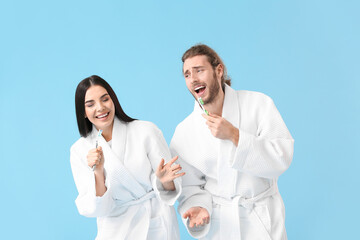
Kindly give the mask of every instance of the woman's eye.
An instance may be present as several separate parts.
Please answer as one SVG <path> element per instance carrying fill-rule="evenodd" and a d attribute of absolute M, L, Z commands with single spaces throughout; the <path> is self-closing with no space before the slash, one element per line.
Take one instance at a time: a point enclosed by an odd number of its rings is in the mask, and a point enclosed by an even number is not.
<path fill-rule="evenodd" d="M 85 106 L 90 108 L 91 107 L 95 105 L 93 104 L 87 104 L 89 105 L 85 105 Z"/>
<path fill-rule="evenodd" d="M 109 98 L 105 98 L 104 100 L 103 98 L 103 102 L 105 102 L 109 100 Z"/>

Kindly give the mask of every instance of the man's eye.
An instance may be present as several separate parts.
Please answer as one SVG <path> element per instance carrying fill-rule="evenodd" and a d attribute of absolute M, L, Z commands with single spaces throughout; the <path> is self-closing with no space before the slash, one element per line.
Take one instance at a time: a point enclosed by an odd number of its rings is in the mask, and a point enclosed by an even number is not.
<path fill-rule="evenodd" d="M 186 74 L 184 75 L 186 79 L 187 78 L 189 77 L 189 74 Z"/>

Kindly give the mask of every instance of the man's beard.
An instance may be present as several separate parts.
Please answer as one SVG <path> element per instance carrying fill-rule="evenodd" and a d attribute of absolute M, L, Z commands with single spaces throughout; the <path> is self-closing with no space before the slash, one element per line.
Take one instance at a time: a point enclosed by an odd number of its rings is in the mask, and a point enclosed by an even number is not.
<path fill-rule="evenodd" d="M 204 101 L 204 105 L 207 104 L 212 103 L 216 98 L 219 93 L 220 89 L 220 87 L 218 83 L 216 74 L 214 71 L 213 78 L 210 85 L 208 86 L 207 86 L 209 93 L 208 98 L 206 99 L 201 99 Z"/>

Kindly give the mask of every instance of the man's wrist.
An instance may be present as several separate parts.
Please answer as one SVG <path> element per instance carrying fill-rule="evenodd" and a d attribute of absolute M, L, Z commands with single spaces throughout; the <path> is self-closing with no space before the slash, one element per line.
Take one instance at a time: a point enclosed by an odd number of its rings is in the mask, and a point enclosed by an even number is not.
<path fill-rule="evenodd" d="M 232 137 L 232 141 L 236 147 L 237 145 L 238 147 L 239 135 L 239 130 L 235 127 L 234 126 Z"/>

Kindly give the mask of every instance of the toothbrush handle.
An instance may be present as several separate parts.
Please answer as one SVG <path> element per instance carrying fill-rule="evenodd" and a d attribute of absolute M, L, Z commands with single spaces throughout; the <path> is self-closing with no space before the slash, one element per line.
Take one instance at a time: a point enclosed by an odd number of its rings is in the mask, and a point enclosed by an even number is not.
<path fill-rule="evenodd" d="M 94 171 L 96 167 L 96 165 L 95 163 L 92 167 L 92 171 Z M 98 141 L 96 139 L 96 150 L 98 146 Z"/>

